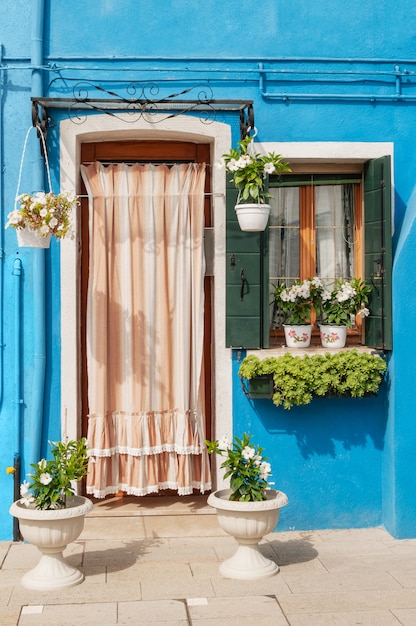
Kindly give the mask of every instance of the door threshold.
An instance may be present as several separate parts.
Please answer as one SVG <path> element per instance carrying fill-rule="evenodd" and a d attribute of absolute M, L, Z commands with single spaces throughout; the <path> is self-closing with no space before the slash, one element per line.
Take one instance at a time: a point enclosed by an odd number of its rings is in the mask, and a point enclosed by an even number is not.
<path fill-rule="evenodd" d="M 93 509 L 88 515 L 88 517 L 132 517 L 155 516 L 211 515 L 215 515 L 215 510 L 207 504 L 207 500 L 208 494 L 202 495 L 181 496 L 175 495 L 171 496 L 159 495 L 154 494 L 142 497 L 122 495 L 111 496 L 104 499 L 98 499 L 90 497 L 93 503 Z"/>

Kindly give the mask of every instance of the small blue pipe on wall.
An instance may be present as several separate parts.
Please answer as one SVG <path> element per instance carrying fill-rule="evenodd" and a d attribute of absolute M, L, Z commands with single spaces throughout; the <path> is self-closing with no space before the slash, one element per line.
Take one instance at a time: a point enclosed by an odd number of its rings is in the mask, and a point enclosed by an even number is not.
<path fill-rule="evenodd" d="M 13 275 L 15 278 L 14 292 L 15 308 L 14 330 L 15 352 L 15 433 L 14 456 L 14 501 L 20 498 L 21 468 L 21 410 L 23 405 L 21 375 L 21 318 L 22 314 L 21 301 L 22 265 L 20 258 L 15 258 L 13 268 Z M 21 536 L 19 526 L 19 522 L 17 518 L 13 518 L 13 540 L 17 541 L 21 540 Z"/>
<path fill-rule="evenodd" d="M 28 464 L 37 463 L 41 455 L 46 363 L 46 323 L 45 316 L 46 312 L 45 297 L 45 249 L 33 249 L 33 299 L 34 347 L 34 364 L 33 379 L 32 412 L 30 423 L 30 429 L 31 437 Z M 32 9 L 31 60 L 33 68 L 31 82 L 31 97 L 39 97 L 43 95 L 43 77 L 42 73 L 43 59 L 43 41 L 45 0 L 33 0 Z M 44 189 L 44 163 L 39 151 L 39 157 L 33 164 L 32 177 L 33 191 L 39 191 Z"/>

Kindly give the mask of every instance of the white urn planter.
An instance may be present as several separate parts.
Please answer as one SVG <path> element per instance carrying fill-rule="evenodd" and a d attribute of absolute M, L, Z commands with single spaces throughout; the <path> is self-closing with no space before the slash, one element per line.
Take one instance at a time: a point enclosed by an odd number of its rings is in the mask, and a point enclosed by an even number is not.
<path fill-rule="evenodd" d="M 294 348 L 305 348 L 309 347 L 311 339 L 312 328 L 312 324 L 302 325 L 284 324 L 285 339 L 287 347 Z"/>
<path fill-rule="evenodd" d="M 321 343 L 324 348 L 341 348 L 345 347 L 347 336 L 347 326 L 327 325 L 320 324 L 320 331 Z"/>
<path fill-rule="evenodd" d="M 239 204 L 235 205 L 235 209 L 239 225 L 242 231 L 253 232 L 264 231 L 267 225 L 270 213 L 270 205 L 262 203 L 248 203 L 244 204 Z"/>
<path fill-rule="evenodd" d="M 274 575 L 279 571 L 278 565 L 273 561 L 267 558 L 260 552 L 258 544 L 263 537 L 274 530 L 278 522 L 281 508 L 288 503 L 288 498 L 283 492 L 275 490 L 267 490 L 267 500 L 251 502 L 229 501 L 231 492 L 230 488 L 210 493 L 208 500 L 208 504 L 216 509 L 219 526 L 227 533 L 235 538 L 239 545 L 235 554 L 220 565 L 220 573 L 227 578 L 246 580 L 262 578 Z"/>
<path fill-rule="evenodd" d="M 43 510 L 27 507 L 18 501 L 14 502 L 9 509 L 10 514 L 19 519 L 20 530 L 25 540 L 38 548 L 41 553 L 41 557 L 39 563 L 22 577 L 22 585 L 27 588 L 37 590 L 50 590 L 67 588 L 81 583 L 84 579 L 83 574 L 64 560 L 63 553 L 68 544 L 76 540 L 83 530 L 85 516 L 93 507 L 92 501 L 79 495 L 68 499 L 67 507 L 63 509 Z"/>

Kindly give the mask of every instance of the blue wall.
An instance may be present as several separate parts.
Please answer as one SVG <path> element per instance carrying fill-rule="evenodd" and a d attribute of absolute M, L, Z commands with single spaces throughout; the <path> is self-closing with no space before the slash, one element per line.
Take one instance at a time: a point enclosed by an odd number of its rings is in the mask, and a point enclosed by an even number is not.
<path fill-rule="evenodd" d="M 253 435 L 253 441 L 263 447 L 272 467 L 272 479 L 276 488 L 285 492 L 289 498 L 289 504 L 282 513 L 279 524 L 280 530 L 295 530 L 377 526 L 382 523 L 382 468 L 387 416 L 386 407 L 386 383 L 382 386 L 377 397 L 357 399 L 314 399 L 309 405 L 286 410 L 273 404 L 271 400 L 251 400 L 244 394 L 238 372 L 245 351 L 233 350 L 233 369 L 234 375 L 233 396 L 234 418 L 236 435 L 246 431 Z"/>
<path fill-rule="evenodd" d="M 259 141 L 349 141 L 394 143 L 395 226 L 394 307 L 394 348 L 389 364 L 389 378 L 378 398 L 358 400 L 315 400 L 310 406 L 285 412 L 266 401 L 249 402 L 241 392 L 237 371 L 237 353 L 233 353 L 233 416 L 236 435 L 248 429 L 270 455 L 276 485 L 286 491 L 291 501 L 281 517 L 281 528 L 330 528 L 384 524 L 396 537 L 416 536 L 415 475 L 413 461 L 416 444 L 413 351 L 408 342 L 410 327 L 416 316 L 416 294 L 414 273 L 416 156 L 414 141 L 416 134 L 416 62 L 414 58 L 414 26 L 416 11 L 414 0 L 402 0 L 399 12 L 395 3 L 359 0 L 313 3 L 308 0 L 286 3 L 271 0 L 213 0 L 203 3 L 198 0 L 100 0 L 45 0 L 45 50 L 44 94 L 53 97 L 71 97 L 75 79 L 104 81 L 118 89 L 122 80 L 154 81 L 161 86 L 160 96 L 208 82 L 216 99 L 253 99 Z M 13 479 L 4 470 L 13 463 L 16 435 L 16 368 L 15 341 L 16 313 L 22 321 L 22 452 L 27 466 L 29 444 L 32 437 L 34 315 L 33 252 L 16 248 L 15 233 L 1 229 L 2 313 L 0 436 L 0 540 L 11 537 L 11 520 L 6 511 L 12 499 Z M 31 30 L 35 1 L 15 0 L 2 15 L 0 73 L 0 198 L 3 224 L 13 205 L 24 138 L 31 121 Z M 53 244 L 45 259 L 48 290 L 46 306 L 47 360 L 42 448 L 60 433 L 59 245 Z M 53 112 L 48 139 L 55 192 L 59 181 L 58 124 L 64 113 Z M 32 132 L 23 172 L 21 190 L 32 190 L 32 168 L 38 157 L 38 147 Z M 16 258 L 21 259 L 23 270 L 20 309 L 15 307 L 13 266 Z M 238 140 L 238 120 L 235 115 L 218 113 L 216 120 L 232 124 L 234 141 Z M 268 71 L 259 71 L 261 62 Z"/>

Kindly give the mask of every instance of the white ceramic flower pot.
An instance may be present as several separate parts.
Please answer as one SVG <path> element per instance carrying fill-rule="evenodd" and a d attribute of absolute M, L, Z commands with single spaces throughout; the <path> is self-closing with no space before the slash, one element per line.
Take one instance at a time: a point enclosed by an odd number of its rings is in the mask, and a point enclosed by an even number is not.
<path fill-rule="evenodd" d="M 280 509 L 288 503 L 288 498 L 283 492 L 272 490 L 267 490 L 267 500 L 256 502 L 239 502 L 228 500 L 232 490 L 226 489 L 211 493 L 208 498 L 208 504 L 216 509 L 218 522 L 222 530 L 234 537 L 239 545 L 234 555 L 220 565 L 220 572 L 224 577 L 243 580 L 256 579 L 271 576 L 277 573 L 279 568 L 275 562 L 265 557 L 260 551 L 258 545 L 262 538 L 276 528 L 279 519 Z"/>
<path fill-rule="evenodd" d="M 242 231 L 253 232 L 260 231 L 264 231 L 267 225 L 270 213 L 270 204 L 252 203 L 250 204 L 239 204 L 235 205 L 235 209 L 240 227 Z"/>
<path fill-rule="evenodd" d="M 41 557 L 37 566 L 25 574 L 21 581 L 24 587 L 37 590 L 50 590 L 71 587 L 82 582 L 85 576 L 78 570 L 64 561 L 63 552 L 67 545 L 77 539 L 83 530 L 85 516 L 94 506 L 89 499 L 79 496 L 75 496 L 68 501 L 67 509 L 39 510 L 27 507 L 18 501 L 13 503 L 9 510 L 10 514 L 19 519 L 20 530 L 25 540 L 37 547 L 41 553 Z"/>
<path fill-rule="evenodd" d="M 312 324 L 304 325 L 295 325 L 285 324 L 284 327 L 285 339 L 287 347 L 292 348 L 305 348 L 309 347 L 311 339 L 312 328 Z"/>
<path fill-rule="evenodd" d="M 342 348 L 346 345 L 347 331 L 347 326 L 327 325 L 320 324 L 320 331 L 321 343 L 323 347 L 328 348 Z"/>
<path fill-rule="evenodd" d="M 46 237 L 42 236 L 39 232 L 26 227 L 27 228 L 21 229 L 16 229 L 17 239 L 19 247 L 44 248 L 49 248 L 50 246 L 51 235 L 47 235 Z"/>

